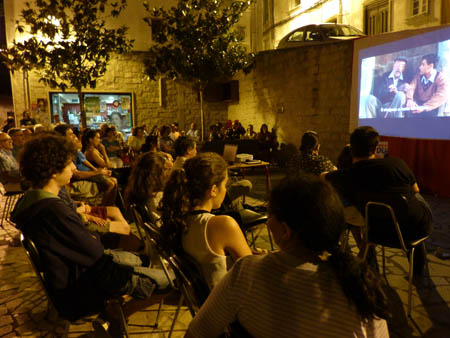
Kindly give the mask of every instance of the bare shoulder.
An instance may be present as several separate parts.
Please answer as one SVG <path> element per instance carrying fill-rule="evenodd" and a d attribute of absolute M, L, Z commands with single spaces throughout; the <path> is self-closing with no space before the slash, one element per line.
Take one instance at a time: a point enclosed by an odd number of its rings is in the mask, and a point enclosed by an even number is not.
<path fill-rule="evenodd" d="M 225 232 L 229 232 L 234 231 L 239 229 L 240 231 L 240 228 L 238 224 L 235 219 L 230 216 L 226 215 L 219 215 L 211 218 L 208 223 L 212 226 L 218 231 Z"/>

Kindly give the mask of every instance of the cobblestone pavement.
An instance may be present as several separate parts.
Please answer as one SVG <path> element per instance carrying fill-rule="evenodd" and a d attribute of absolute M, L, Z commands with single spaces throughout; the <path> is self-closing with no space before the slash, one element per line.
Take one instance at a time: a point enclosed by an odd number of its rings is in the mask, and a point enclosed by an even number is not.
<path fill-rule="evenodd" d="M 412 321 L 407 319 L 406 312 L 407 289 L 408 284 L 404 277 L 407 275 L 408 267 L 407 259 L 400 250 L 386 249 L 387 260 L 386 267 L 389 286 L 387 290 L 393 314 L 389 324 L 391 337 L 450 337 L 450 260 L 444 260 L 433 255 L 437 247 L 442 248 L 444 253 L 450 252 L 450 199 L 442 199 L 431 196 L 425 196 L 434 213 L 434 232 L 427 244 L 429 265 L 432 284 L 430 288 L 418 290 L 414 287 L 413 292 L 413 302 Z M 70 325 L 64 320 L 50 320 L 47 315 L 47 299 L 32 269 L 24 250 L 17 244 L 18 232 L 10 223 L 4 223 L 4 229 L 0 228 L 0 337 L 61 337 L 66 335 L 70 337 L 94 337 L 91 324 L 93 317 Z M 154 322 L 158 305 L 154 305 L 145 311 L 141 311 L 130 318 L 130 330 L 132 337 L 167 337 L 176 306 L 164 305 L 158 328 L 145 327 Z M 256 170 L 246 175 L 254 184 L 253 194 L 247 199 L 248 203 L 262 203 L 253 198 L 265 196 L 265 176 Z M 191 318 L 190 314 L 184 306 L 172 337 L 183 337 Z M 258 234 L 257 247 L 270 248 L 266 228 L 263 226 L 255 232 Z M 271 177 L 273 183 L 280 179 L 282 175 L 274 172 Z"/>

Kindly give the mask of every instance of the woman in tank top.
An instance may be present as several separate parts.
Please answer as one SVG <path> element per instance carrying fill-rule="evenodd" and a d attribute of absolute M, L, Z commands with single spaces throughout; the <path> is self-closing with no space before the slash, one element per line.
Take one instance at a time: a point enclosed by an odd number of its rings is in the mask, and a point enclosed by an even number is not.
<path fill-rule="evenodd" d="M 228 180 L 227 165 L 223 158 L 214 153 L 202 153 L 192 158 L 187 160 L 181 170 L 174 170 L 165 188 L 162 201 L 162 222 L 161 233 L 167 247 L 175 252 L 181 249 L 197 261 L 208 284 L 211 288 L 227 273 L 227 254 L 234 260 L 252 253 L 238 224 L 233 218 L 224 215 L 216 216 L 212 214 L 211 210 L 219 208 L 223 201 L 226 193 L 226 185 Z"/>

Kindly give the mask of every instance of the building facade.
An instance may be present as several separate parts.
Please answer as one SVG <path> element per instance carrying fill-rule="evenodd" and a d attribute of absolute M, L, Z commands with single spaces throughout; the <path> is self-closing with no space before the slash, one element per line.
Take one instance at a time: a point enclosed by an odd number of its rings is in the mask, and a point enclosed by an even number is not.
<path fill-rule="evenodd" d="M 449 23 L 449 2 L 445 0 L 257 0 L 252 9 L 252 23 L 251 27 L 252 47 L 253 51 L 259 51 L 277 48 L 278 43 L 286 34 L 304 25 L 316 23 L 338 23 L 349 24 L 361 30 L 368 35 L 434 26 Z"/>

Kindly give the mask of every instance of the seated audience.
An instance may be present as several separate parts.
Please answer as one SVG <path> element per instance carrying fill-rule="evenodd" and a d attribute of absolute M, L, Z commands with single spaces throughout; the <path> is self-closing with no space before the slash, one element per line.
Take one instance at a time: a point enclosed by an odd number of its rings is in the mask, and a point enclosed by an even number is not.
<path fill-rule="evenodd" d="M 144 144 L 141 149 L 142 152 L 154 152 L 159 151 L 160 145 L 160 139 L 158 134 L 149 134 L 151 135 L 147 136 Z"/>
<path fill-rule="evenodd" d="M 109 127 L 105 131 L 105 136 L 101 141 L 104 146 L 112 168 L 119 168 L 123 167 L 123 162 L 119 156 L 119 152 L 122 148 L 116 136 L 115 128 Z"/>
<path fill-rule="evenodd" d="M 142 146 L 145 142 L 144 128 L 142 127 L 135 127 L 133 130 L 132 134 L 133 135 L 128 138 L 128 145 L 131 149 L 133 151 L 137 153 L 141 151 Z"/>
<path fill-rule="evenodd" d="M 176 156 L 177 156 L 173 166 L 174 169 L 181 169 L 187 159 L 191 158 L 197 155 L 196 141 L 192 138 L 185 136 L 180 136 L 175 142 L 174 147 Z"/>
<path fill-rule="evenodd" d="M 244 329 L 254 338 L 304 337 L 389 337 L 386 321 L 381 318 L 387 318 L 387 301 L 381 286 L 381 281 L 374 271 L 348 253 L 340 252 L 338 245 L 340 236 L 345 227 L 342 206 L 337 195 L 330 185 L 313 176 L 301 176 L 294 179 L 284 180 L 271 192 L 269 210 L 269 226 L 280 251 L 262 256 L 250 256 L 240 259 L 214 289 L 193 320 L 185 337 L 206 338 L 219 337 L 228 325 L 237 320 Z"/>
<path fill-rule="evenodd" d="M 80 140 L 75 135 L 70 127 L 64 123 L 55 127 L 54 131 L 67 139 L 68 141 L 73 143 L 78 150 L 74 163 L 76 167 L 73 172 L 73 179 L 76 181 L 88 181 L 97 185 L 99 191 L 103 192 L 103 198 L 101 204 L 106 206 L 113 205 L 115 201 L 117 192 L 117 181 L 111 175 L 111 171 L 105 168 L 97 169 L 89 162 L 81 151 L 82 146 Z M 91 191 L 90 186 L 89 185 L 86 190 Z"/>
<path fill-rule="evenodd" d="M 190 128 L 185 135 L 192 138 L 196 141 L 200 140 L 199 139 L 198 131 L 196 127 L 196 125 L 193 121 L 193 123 L 191 123 Z"/>
<path fill-rule="evenodd" d="M 249 124 L 249 125 L 246 132 L 243 137 L 245 139 L 255 139 L 257 135 L 252 124 Z"/>
<path fill-rule="evenodd" d="M 1 128 L 2 132 L 3 132 L 7 133 L 11 128 L 15 128 L 15 121 L 14 117 L 10 116 L 8 116 L 6 120 L 3 123 Z"/>
<path fill-rule="evenodd" d="M 169 136 L 171 132 L 171 127 L 167 125 L 165 125 L 161 127 L 160 132 L 160 147 L 161 151 L 168 153 L 170 153 L 173 157 L 174 153 L 174 142 Z"/>
<path fill-rule="evenodd" d="M 69 182 L 75 167 L 72 161 L 77 152 L 75 146 L 63 137 L 43 134 L 32 139 L 25 146 L 20 164 L 21 172 L 26 179 L 31 182 L 32 186 L 16 206 L 12 214 L 12 218 L 24 235 L 34 242 L 39 252 L 48 290 L 59 313 L 66 318 L 71 320 L 102 311 L 106 300 L 116 295 L 129 295 L 133 298 L 122 306 L 126 319 L 132 313 L 159 301 L 162 296 L 154 295 L 167 287 L 167 280 L 161 271 L 139 266 L 139 258 L 129 253 L 117 254 L 106 254 L 100 240 L 86 229 L 79 215 L 58 197 L 59 190 Z M 109 334 L 113 337 L 123 337 L 123 331 L 114 315 L 105 310 L 105 315 L 111 326 Z M 126 264 L 123 259 L 133 258 L 133 264 Z M 115 263 L 119 258 L 121 263 Z"/>
<path fill-rule="evenodd" d="M 293 157 L 290 164 L 291 170 L 293 174 L 297 174 L 301 171 L 312 174 L 319 175 L 324 172 L 332 171 L 337 169 L 328 158 L 322 155 L 319 155 L 319 151 L 320 147 L 319 138 L 318 134 L 314 131 L 308 131 L 304 133 L 301 141 L 301 145 L 299 149 L 300 153 Z"/>
<path fill-rule="evenodd" d="M 174 122 L 171 126 L 171 131 L 169 135 L 170 138 L 175 142 L 177 138 L 181 135 L 179 129 L 178 123 L 176 122 Z"/>
<path fill-rule="evenodd" d="M 323 176 L 338 190 L 344 199 L 348 200 L 364 214 L 367 196 L 379 193 L 392 194 L 392 196 L 403 196 L 407 201 L 406 219 L 399 219 L 402 235 L 407 240 L 416 240 L 432 232 L 432 215 L 428 205 L 419 193 L 419 189 L 414 174 L 402 159 L 395 157 L 375 158 L 375 153 L 379 140 L 378 132 L 373 128 L 366 125 L 355 129 L 351 135 L 350 142 L 353 164 L 350 168 L 331 172 Z M 425 257 L 426 253 L 424 247 L 420 246 L 415 250 L 414 261 L 414 273 L 416 277 L 424 275 Z M 370 232 L 381 238 L 386 229 L 382 227 L 376 227 Z"/>
<path fill-rule="evenodd" d="M 6 133 L 0 131 L 0 181 L 3 183 L 18 183 L 21 181 L 21 177 L 19 173 L 19 166 L 17 161 L 12 152 L 13 148 L 13 141 L 11 137 Z"/>
<path fill-rule="evenodd" d="M 182 250 L 194 258 L 200 265 L 203 275 L 211 289 L 225 274 L 227 270 L 227 254 L 234 260 L 252 253 L 240 228 L 234 219 L 229 216 L 214 216 L 210 210 L 219 208 L 223 201 L 226 193 L 226 184 L 228 179 L 227 164 L 217 153 L 202 153 L 184 162 L 183 170 L 174 170 L 165 187 L 161 206 L 162 220 L 161 234 L 167 248 L 176 252 Z"/>
<path fill-rule="evenodd" d="M 14 157 L 18 160 L 20 151 L 21 151 L 23 147 L 25 142 L 24 135 L 22 129 L 18 128 L 13 128 L 8 131 L 8 135 L 12 138 L 13 142 L 13 146 L 12 153 Z"/>
<path fill-rule="evenodd" d="M 23 113 L 23 117 L 20 121 L 20 126 L 31 126 L 36 124 L 36 120 L 31 117 L 29 112 L 28 111 L 24 111 Z"/>
<path fill-rule="evenodd" d="M 125 192 L 125 205 L 128 206 L 133 203 L 139 206 L 145 203 L 150 213 L 150 221 L 156 224 L 161 217 L 159 212 L 158 207 L 163 195 L 163 190 L 172 170 L 173 163 L 166 153 L 159 152 L 147 152 L 139 156 L 133 165 Z"/>
<path fill-rule="evenodd" d="M 82 151 L 88 161 L 98 168 L 112 168 L 105 146 L 101 142 L 100 133 L 96 130 L 87 130 L 83 133 L 82 142 Z"/>

